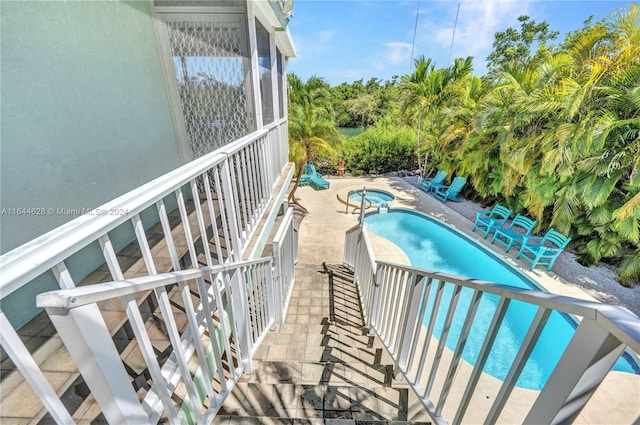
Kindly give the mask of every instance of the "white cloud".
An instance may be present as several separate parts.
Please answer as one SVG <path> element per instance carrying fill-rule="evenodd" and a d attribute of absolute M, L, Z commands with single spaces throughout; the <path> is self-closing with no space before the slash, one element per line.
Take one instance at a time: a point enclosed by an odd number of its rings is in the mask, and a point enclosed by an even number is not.
<path fill-rule="evenodd" d="M 519 27 L 517 16 L 529 14 L 531 3 L 527 2 L 485 0 L 461 1 L 451 58 L 474 56 L 475 71 L 482 74 L 485 70 L 485 59 L 491 51 L 495 33 L 504 30 L 509 27 Z M 457 4 L 450 2 L 437 3 L 437 9 L 432 8 L 421 15 L 418 34 L 416 42 L 416 51 L 420 54 L 435 57 L 437 67 L 446 66 L 449 54 L 454 27 Z"/>
<path fill-rule="evenodd" d="M 310 37 L 301 37 L 299 36 L 295 38 L 296 52 L 296 57 L 291 60 L 297 61 L 301 60 L 306 56 L 317 56 L 332 50 L 332 42 L 335 35 L 335 31 L 329 30 L 314 31 Z"/>
<path fill-rule="evenodd" d="M 383 44 L 383 50 L 374 54 L 371 58 L 372 67 L 378 71 L 385 70 L 387 67 L 403 63 L 409 64 L 412 47 L 411 43 L 399 42 L 387 42 Z"/>

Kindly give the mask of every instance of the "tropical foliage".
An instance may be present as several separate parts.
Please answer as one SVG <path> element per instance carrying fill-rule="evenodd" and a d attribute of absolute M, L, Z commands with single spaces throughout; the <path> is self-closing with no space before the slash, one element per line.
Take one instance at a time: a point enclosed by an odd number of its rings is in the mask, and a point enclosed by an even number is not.
<path fill-rule="evenodd" d="M 299 184 L 303 168 L 307 162 L 311 162 L 322 154 L 332 156 L 335 152 L 335 148 L 341 139 L 335 125 L 333 111 L 327 93 L 329 86 L 321 78 L 311 77 L 305 84 L 294 74 L 288 74 L 289 110 L 288 116 L 289 126 L 289 158 L 296 166 L 296 183 L 290 195 L 290 199 L 295 201 L 295 191 Z"/>
<path fill-rule="evenodd" d="M 353 175 L 381 174 L 401 170 L 415 169 L 416 132 L 407 126 L 398 128 L 387 120 L 380 120 L 376 125 L 359 135 L 349 139 L 343 143 L 340 152 L 346 164 L 346 171 Z"/>
<path fill-rule="evenodd" d="M 532 23 L 540 32 L 540 37 L 515 37 L 516 50 L 506 48 L 505 34 L 520 34 L 514 30 L 507 30 L 494 46 L 506 52 L 517 51 L 517 55 L 492 55 L 493 70 L 481 80 L 476 77 L 464 78 L 440 90 L 456 92 L 443 100 L 439 95 L 424 108 L 424 115 L 435 124 L 428 123 L 431 140 L 421 147 L 430 156 L 429 165 L 469 177 L 472 192 L 467 194 L 487 203 L 504 202 L 518 212 L 525 212 L 539 221 L 541 229 L 551 227 L 573 237 L 572 246 L 583 264 L 594 264 L 603 259 L 618 265 L 619 280 L 626 285 L 634 285 L 640 277 L 640 98 L 640 17 L 636 4 L 614 13 L 608 21 L 588 24 L 582 29 L 573 33 L 559 46 L 537 44 L 534 55 L 532 42 L 545 43 L 550 37 L 546 25 Z M 433 74 L 448 72 L 432 67 L 426 79 L 437 78 Z M 524 16 L 520 23 L 531 23 Z"/>
<path fill-rule="evenodd" d="M 417 123 L 418 135 L 417 141 L 418 151 L 418 169 L 422 168 L 420 156 L 421 151 L 426 151 L 425 162 L 427 162 L 430 154 L 432 159 L 440 163 L 448 162 L 441 154 L 446 150 L 449 138 L 445 137 L 447 118 L 453 117 L 451 108 L 457 107 L 463 100 L 467 87 L 466 83 L 472 76 L 472 56 L 464 60 L 456 59 L 453 65 L 447 68 L 435 69 L 435 64 L 430 60 L 420 56 L 415 62 L 415 68 L 413 73 L 403 78 L 400 88 L 401 105 L 401 114 L 407 123 Z M 426 122 L 425 130 L 422 135 L 423 122 Z M 425 142 L 421 146 L 421 139 Z"/>
<path fill-rule="evenodd" d="M 583 28 L 570 32 L 562 42 L 556 43 L 557 33 L 551 30 L 546 22 L 537 23 L 524 16 L 519 18 L 519 29 L 510 28 L 496 35 L 493 52 L 487 58 L 489 73 L 481 78 L 473 73 L 472 58 L 458 59 L 447 68 L 438 68 L 431 59 L 419 57 L 411 74 L 384 83 L 376 79 L 330 87 L 320 79 L 310 86 L 322 87 L 322 94 L 307 88 L 309 110 L 302 106 L 294 82 L 290 81 L 290 93 L 296 106 L 290 106 L 291 135 L 302 142 L 308 160 L 321 151 L 318 138 L 300 136 L 297 128 L 302 116 L 313 116 L 313 121 L 322 122 L 314 133 L 343 156 L 351 173 L 380 173 L 415 166 L 420 169 L 441 168 L 468 178 L 466 196 L 486 204 L 500 202 L 537 220 L 541 231 L 552 227 L 572 238 L 571 246 L 581 263 L 588 265 L 606 261 L 617 266 L 620 283 L 631 286 L 640 280 L 640 13 L 636 4 L 616 11 L 607 19 L 600 22 L 586 21 Z M 364 126 L 367 130 L 338 147 L 328 135 L 331 119 L 334 125 Z"/>

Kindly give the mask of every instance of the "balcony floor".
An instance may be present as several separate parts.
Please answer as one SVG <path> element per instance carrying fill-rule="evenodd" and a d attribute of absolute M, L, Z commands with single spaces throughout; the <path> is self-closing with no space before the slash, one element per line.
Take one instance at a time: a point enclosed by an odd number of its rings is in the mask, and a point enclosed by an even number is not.
<path fill-rule="evenodd" d="M 341 265 L 326 265 L 334 274 L 333 283 L 320 265 L 299 265 L 296 269 L 296 281 L 284 324 L 268 335 L 254 358 L 254 373 L 245 376 L 225 402 L 216 419 L 216 424 L 378 424 L 429 423 L 429 418 L 412 391 L 400 381 L 392 379 L 393 363 L 378 337 L 369 335 L 363 321 L 357 291 L 348 269 Z"/>

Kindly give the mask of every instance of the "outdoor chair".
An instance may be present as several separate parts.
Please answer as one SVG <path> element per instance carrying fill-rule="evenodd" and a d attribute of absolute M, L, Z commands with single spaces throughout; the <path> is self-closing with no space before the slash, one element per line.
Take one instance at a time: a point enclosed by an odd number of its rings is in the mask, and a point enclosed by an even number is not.
<path fill-rule="evenodd" d="M 496 230 L 492 239 L 491 244 L 498 242 L 505 245 L 507 254 L 513 245 L 514 246 L 522 245 L 524 237 L 530 236 L 530 234 L 537 222 L 525 216 L 518 214 L 512 221 L 508 227 Z"/>
<path fill-rule="evenodd" d="M 551 270 L 554 263 L 557 258 L 570 241 L 572 240 L 551 228 L 542 238 L 536 237 L 525 236 L 519 252 L 516 258 L 522 257 L 531 263 L 530 271 L 538 264 L 544 265 L 548 265 L 547 270 Z"/>
<path fill-rule="evenodd" d="M 313 164 L 307 163 L 305 166 L 305 173 L 302 177 L 307 179 L 310 185 L 317 189 L 327 189 L 330 187 L 330 183 L 324 179 L 323 179 L 321 174 L 317 172 Z"/>
<path fill-rule="evenodd" d="M 485 240 L 491 232 L 504 226 L 509 217 L 512 212 L 513 211 L 497 203 L 490 211 L 478 211 L 476 214 L 476 219 L 472 230 L 474 233 L 476 229 L 483 231 Z"/>
<path fill-rule="evenodd" d="M 466 183 L 466 178 L 462 177 L 455 177 L 450 186 L 441 186 L 436 188 L 432 192 L 434 197 L 444 203 L 448 200 L 452 200 L 455 202 L 462 202 L 456 197 L 459 193 L 464 187 Z"/>
<path fill-rule="evenodd" d="M 441 185 L 447 175 L 447 172 L 443 170 L 439 170 L 433 178 L 421 178 L 419 184 L 419 188 L 425 192 L 429 192 L 432 186 Z"/>
<path fill-rule="evenodd" d="M 307 174 L 303 174 L 302 176 L 301 174 L 299 185 L 300 187 L 309 185 L 310 184 L 310 180 L 308 175 Z"/>

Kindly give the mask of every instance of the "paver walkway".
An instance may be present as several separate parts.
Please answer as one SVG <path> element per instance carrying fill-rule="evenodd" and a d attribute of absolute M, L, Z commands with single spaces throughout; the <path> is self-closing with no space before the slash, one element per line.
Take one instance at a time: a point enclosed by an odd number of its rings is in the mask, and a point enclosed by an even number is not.
<path fill-rule="evenodd" d="M 392 379 L 393 366 L 392 361 L 377 336 L 369 335 L 363 321 L 357 291 L 348 269 L 341 265 L 326 265 L 326 269 L 321 265 L 297 265 L 296 280 L 284 325 L 267 336 L 255 357 L 254 372 L 239 382 L 225 402 L 214 423 L 221 424 L 426 424 L 430 419 L 409 387 Z M 328 270 L 333 271 L 333 279 L 329 278 Z"/>

